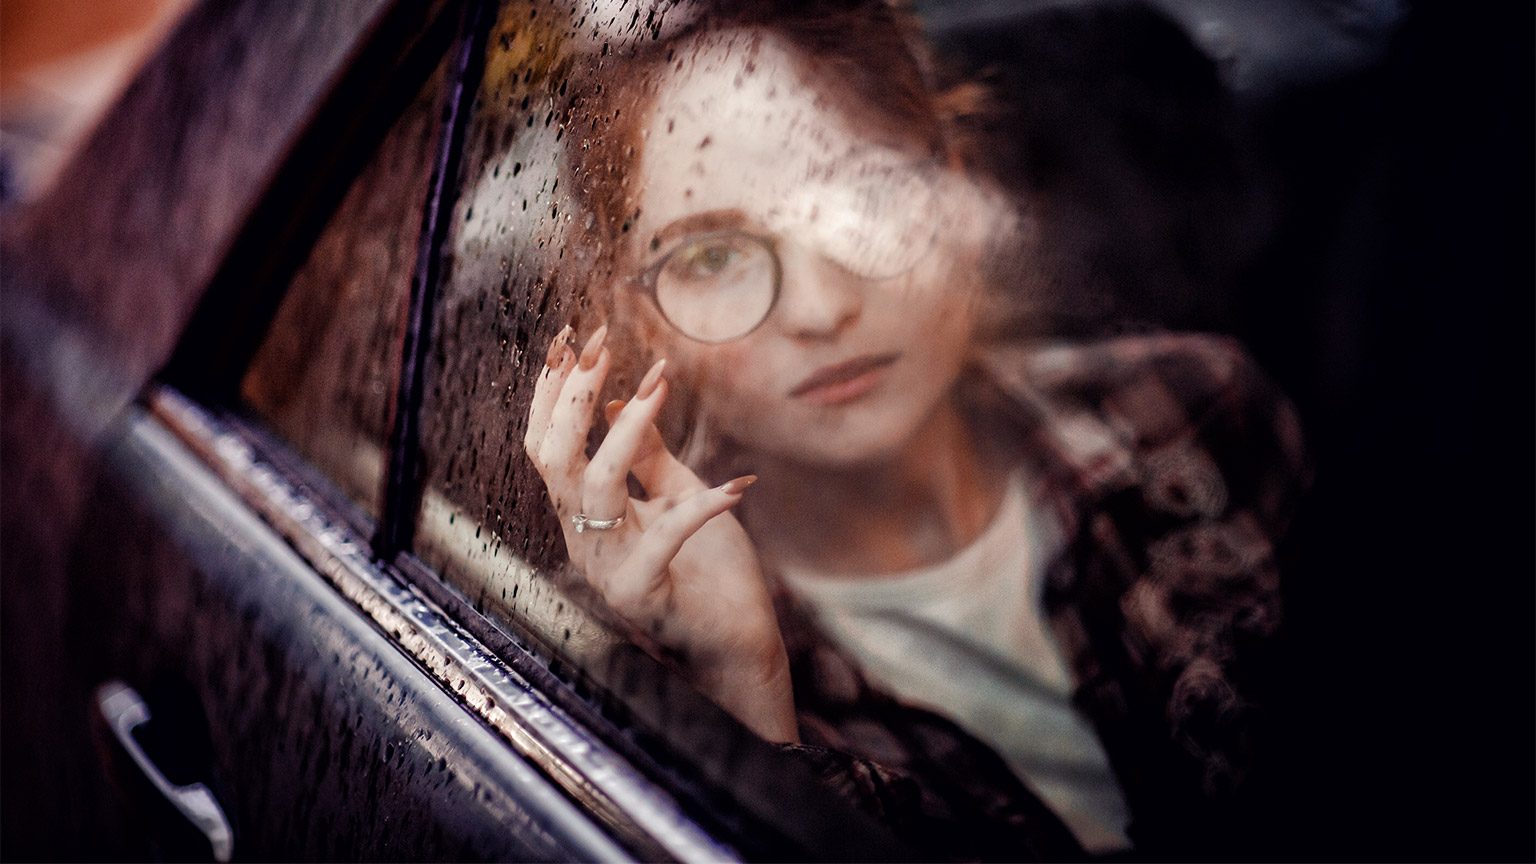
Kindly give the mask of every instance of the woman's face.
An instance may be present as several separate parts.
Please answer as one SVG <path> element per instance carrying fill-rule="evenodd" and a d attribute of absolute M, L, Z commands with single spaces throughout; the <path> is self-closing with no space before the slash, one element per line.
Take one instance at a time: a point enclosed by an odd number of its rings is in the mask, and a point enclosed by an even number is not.
<path fill-rule="evenodd" d="M 845 466 L 895 455 L 943 405 L 961 370 L 972 336 L 980 239 L 998 215 L 968 183 L 934 163 L 921 145 L 860 134 L 823 96 L 799 80 L 796 56 L 769 39 L 736 32 L 705 41 L 668 71 L 642 136 L 633 272 L 649 273 L 672 325 L 647 300 L 633 313 L 654 316 L 645 331 L 663 334 L 655 352 L 669 359 L 669 375 L 696 386 L 711 427 L 754 451 L 806 463 Z M 694 287 L 729 275 L 730 298 L 710 300 Z M 777 303 L 749 334 L 730 339 L 767 309 L 777 259 Z M 724 339 L 713 344 L 687 337 L 673 324 Z"/>

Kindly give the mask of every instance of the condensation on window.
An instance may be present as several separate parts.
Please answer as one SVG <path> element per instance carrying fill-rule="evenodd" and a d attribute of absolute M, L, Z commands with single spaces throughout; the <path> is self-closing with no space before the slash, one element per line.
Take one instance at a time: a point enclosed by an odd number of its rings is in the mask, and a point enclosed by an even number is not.
<path fill-rule="evenodd" d="M 572 129 L 570 80 L 578 65 L 600 64 L 617 44 L 659 32 L 663 13 L 640 14 L 612 3 L 503 3 L 486 46 L 484 75 L 466 135 L 459 189 L 449 234 L 444 278 L 437 301 L 422 413 L 422 490 L 414 551 L 486 613 L 539 638 L 576 661 L 600 655 L 616 639 L 611 628 L 590 614 L 591 604 L 575 580 L 565 579 L 565 551 L 541 482 L 522 451 L 525 422 L 534 382 L 550 340 L 567 324 L 588 333 L 599 318 L 587 300 L 585 280 L 592 270 L 573 229 L 574 212 L 562 183 L 561 155 Z"/>
<path fill-rule="evenodd" d="M 1147 4 L 1091 4 L 953 12 L 943 33 L 912 28 L 893 3 L 727 4 L 647 4 L 505 5 L 494 30 L 465 154 L 427 380 L 418 552 L 488 613 L 526 625 L 576 655 L 612 644 L 611 612 L 737 717 L 770 740 L 808 739 L 942 781 L 944 754 L 983 744 L 1033 784 L 1094 852 L 1124 847 L 1128 808 L 1147 791 L 1117 785 L 1120 769 L 1147 756 L 1098 739 L 1115 706 L 1071 703 L 1086 674 L 1115 667 L 1148 710 L 1144 739 L 1160 748 L 1203 737 L 1186 776 L 1215 777 L 1249 762 L 1245 718 L 1224 695 L 1210 698 L 1223 730 L 1169 727 L 1192 710 L 1167 700 L 1179 687 L 1213 694 L 1245 675 L 1237 642 L 1274 635 L 1279 609 L 1273 552 L 1308 475 L 1296 416 L 1237 341 L 1175 329 L 1274 337 L 1252 292 L 1283 259 L 1274 226 L 1303 224 L 1312 213 L 1278 206 L 1269 182 L 1287 167 L 1243 134 L 1269 118 L 1248 73 L 1205 53 L 1203 30 Z M 608 476 L 583 476 L 633 408 L 661 391 L 657 438 L 682 469 L 622 461 Z M 717 513 L 637 580 L 622 554 L 669 508 L 713 488 Z M 761 701 L 709 667 L 724 642 L 793 669 L 794 705 Z M 608 379 L 536 401 L 604 331 Z M 1228 550 L 1241 575 L 1214 614 L 1176 594 L 1214 588 L 1201 553 Z M 925 720 L 918 708 L 948 717 L 962 746 L 902 749 Z M 1126 624 L 1090 632 L 1086 617 L 1100 602 Z M 1092 580 L 1110 579 L 1123 596 L 1085 597 Z M 884 714 L 872 691 L 893 697 L 913 712 Z M 612 608 L 587 605 L 589 580 Z M 584 445 L 549 448 L 553 435 Z"/>
<path fill-rule="evenodd" d="M 439 67 L 393 127 L 355 180 L 299 270 L 241 384 L 241 397 L 250 408 L 375 519 L 382 512 L 385 456 L 389 439 L 408 293 L 414 269 L 432 161 L 439 134 L 446 67 Z"/>
<path fill-rule="evenodd" d="M 1165 331 L 1231 320 L 1215 301 L 1264 243 L 1264 197 L 1253 194 L 1221 71 L 1178 22 L 1150 7 L 1012 9 L 1005 22 L 970 17 L 937 38 L 902 3 L 505 3 L 494 26 L 465 147 L 426 377 L 416 552 L 484 611 L 540 638 L 584 668 L 625 636 L 658 654 L 765 740 L 813 743 L 904 770 L 960 812 L 1030 796 L 1027 780 L 1091 852 L 1126 848 L 1129 802 L 1144 790 L 1118 785 L 1117 762 L 1146 759 L 1097 739 L 1115 707 L 1072 702 L 1087 670 L 1119 668 L 1147 706 L 1206 674 L 1225 675 L 1236 628 L 1274 629 L 1271 548 L 1304 477 L 1296 419 L 1233 342 Z M 1169 557 L 1198 534 L 1241 544 L 1252 587 L 1209 619 L 1169 593 Z M 1234 712 L 1188 777 L 1226 771 L 1247 721 Z M 1194 655 L 1122 657 L 1127 645 L 1173 645 L 1206 625 L 1219 629 Z M 1123 633 L 1088 632 L 1084 617 L 1103 601 L 1128 617 Z M 953 762 L 956 753 L 986 753 L 1013 768 L 991 778 Z M 1141 486 L 1125 513 L 1095 513 L 1107 491 Z M 1162 719 L 1181 705 L 1152 712 L 1144 739 L 1185 740 Z M 1084 586 L 1107 572 L 1125 597 L 1086 596 Z M 1258 475 L 1277 492 L 1257 496 L 1228 480 Z M 935 713 L 955 723 L 944 742 L 927 736 Z M 988 856 L 964 838 L 945 855 Z"/>

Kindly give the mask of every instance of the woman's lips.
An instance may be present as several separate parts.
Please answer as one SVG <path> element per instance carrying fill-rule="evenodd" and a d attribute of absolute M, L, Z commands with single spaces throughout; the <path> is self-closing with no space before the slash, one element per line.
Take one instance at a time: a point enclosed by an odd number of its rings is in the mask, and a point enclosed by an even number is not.
<path fill-rule="evenodd" d="M 879 384 L 883 370 L 898 359 L 898 353 L 867 355 L 819 369 L 801 382 L 789 393 L 791 397 L 822 405 L 837 405 L 850 402 L 862 396 Z"/>

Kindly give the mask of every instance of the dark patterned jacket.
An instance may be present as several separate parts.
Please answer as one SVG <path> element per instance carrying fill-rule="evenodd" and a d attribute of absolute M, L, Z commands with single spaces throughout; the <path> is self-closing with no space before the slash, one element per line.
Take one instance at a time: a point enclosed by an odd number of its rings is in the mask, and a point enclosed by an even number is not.
<path fill-rule="evenodd" d="M 1076 683 L 1074 702 L 1093 723 L 1131 810 L 1130 838 L 1141 856 L 1178 857 L 1221 854 L 1236 824 L 1233 810 L 1263 717 L 1258 697 L 1268 642 L 1280 620 L 1275 547 L 1308 477 L 1295 411 L 1233 341 L 1209 336 L 1167 334 L 1062 346 L 1005 348 L 990 353 L 972 403 L 1007 417 L 1067 528 L 1068 547 L 1048 571 L 1044 609 Z M 903 704 L 869 686 L 849 657 L 820 632 L 811 614 L 781 588 L 778 612 L 792 663 L 804 753 L 828 781 L 935 857 L 1060 860 L 1083 855 L 1068 831 L 990 749 L 941 716 Z"/>

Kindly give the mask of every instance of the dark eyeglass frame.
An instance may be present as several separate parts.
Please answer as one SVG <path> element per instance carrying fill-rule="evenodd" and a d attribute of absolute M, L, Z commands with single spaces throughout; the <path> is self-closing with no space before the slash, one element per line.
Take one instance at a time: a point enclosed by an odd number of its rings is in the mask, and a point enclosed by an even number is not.
<path fill-rule="evenodd" d="M 783 277 L 783 269 L 775 239 L 739 229 L 723 229 L 687 236 L 666 254 L 629 280 L 631 286 L 645 293 L 666 322 L 688 339 L 704 344 L 723 344 L 741 339 L 758 329 L 769 318 L 776 307 L 781 293 Z M 734 238 L 743 238 L 759 245 L 767 252 L 773 268 L 772 293 L 769 303 L 759 320 L 742 333 L 728 338 L 715 340 L 703 339 L 688 332 L 671 319 L 659 299 L 657 285 L 661 271 L 677 253 L 694 243 L 725 237 Z"/>

